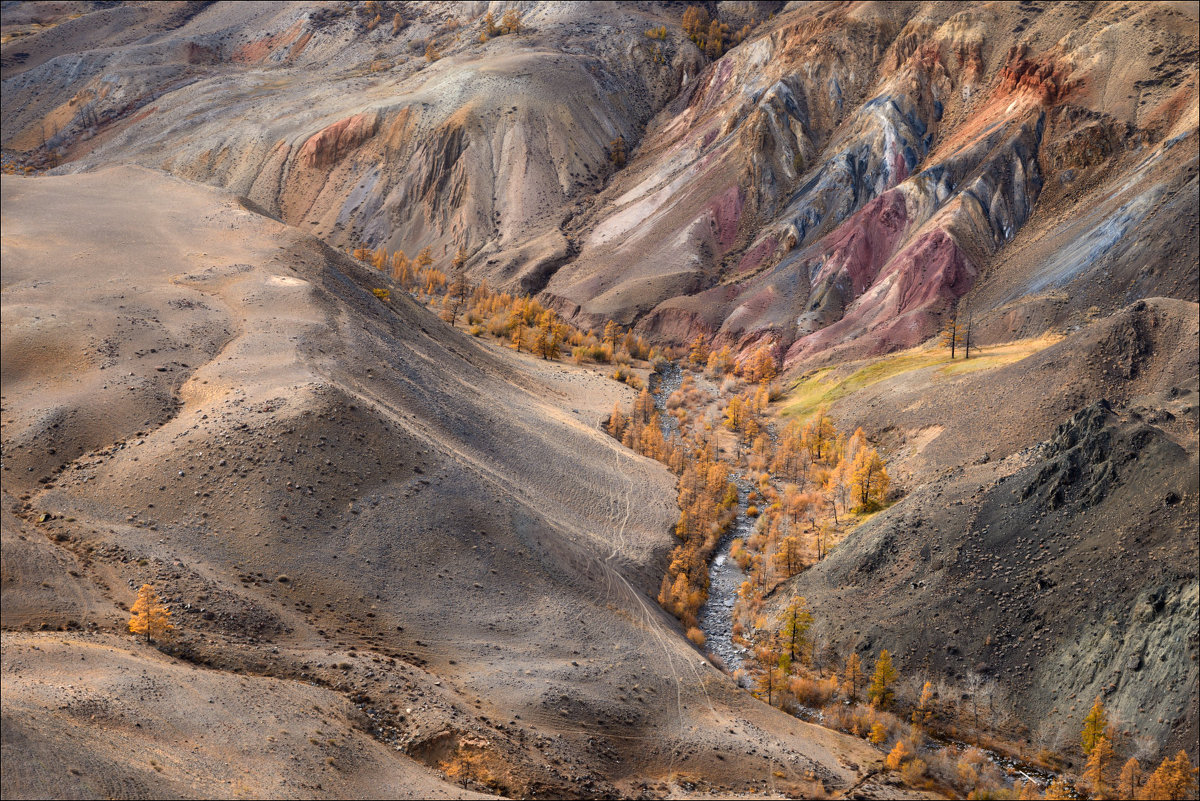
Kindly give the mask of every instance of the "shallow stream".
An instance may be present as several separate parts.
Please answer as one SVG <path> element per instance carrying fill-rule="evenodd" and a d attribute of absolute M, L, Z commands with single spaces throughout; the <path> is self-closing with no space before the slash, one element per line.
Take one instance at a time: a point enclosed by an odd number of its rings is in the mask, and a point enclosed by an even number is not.
<path fill-rule="evenodd" d="M 756 520 L 746 515 L 751 484 L 736 472 L 732 477 L 738 487 L 737 516 L 733 525 L 719 542 L 709 569 L 708 598 L 698 614 L 699 627 L 706 637 L 705 648 L 720 657 L 730 672 L 742 667 L 746 657 L 746 650 L 732 641 L 732 614 L 738 591 L 745 579 L 745 574 L 730 556 L 733 540 L 737 538 L 746 539 L 754 529 Z M 679 432 L 677 420 L 666 411 L 666 399 L 679 388 L 682 382 L 683 370 L 678 364 L 672 363 L 662 368 L 657 382 L 652 389 L 655 406 L 659 412 L 664 434 L 668 439 Z"/>

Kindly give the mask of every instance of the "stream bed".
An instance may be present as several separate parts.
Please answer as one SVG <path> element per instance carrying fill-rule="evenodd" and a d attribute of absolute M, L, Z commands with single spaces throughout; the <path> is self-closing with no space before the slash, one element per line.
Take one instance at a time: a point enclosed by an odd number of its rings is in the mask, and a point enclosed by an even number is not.
<path fill-rule="evenodd" d="M 742 668 L 746 657 L 746 649 L 732 641 L 732 615 L 738 592 L 746 577 L 738 565 L 730 556 L 733 540 L 739 538 L 744 540 L 753 532 L 756 520 L 746 514 L 749 503 L 748 497 L 752 489 L 751 483 L 737 473 L 731 475 L 738 488 L 737 516 L 732 526 L 719 541 L 710 566 L 708 596 L 698 615 L 698 624 L 706 639 L 705 648 L 720 657 L 729 672 Z M 667 439 L 680 433 L 677 421 L 666 409 L 666 399 L 679 388 L 682 382 L 683 370 L 678 364 L 672 363 L 663 367 L 652 390 L 655 406 L 659 413 L 664 435 Z"/>

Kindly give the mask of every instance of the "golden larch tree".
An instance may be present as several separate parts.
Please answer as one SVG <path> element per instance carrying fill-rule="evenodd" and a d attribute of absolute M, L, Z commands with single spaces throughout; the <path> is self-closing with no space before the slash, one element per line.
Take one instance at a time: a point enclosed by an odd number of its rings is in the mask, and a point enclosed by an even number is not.
<path fill-rule="evenodd" d="M 1088 757 L 1082 777 L 1084 783 L 1089 786 L 1093 798 L 1109 797 L 1109 779 L 1116 756 L 1108 737 L 1102 736 L 1096 742 Z"/>
<path fill-rule="evenodd" d="M 886 766 L 890 770 L 898 770 L 907 760 L 911 759 L 913 755 L 905 740 L 901 739 L 895 745 L 893 749 L 888 755 L 885 761 Z"/>
<path fill-rule="evenodd" d="M 925 681 L 917 704 L 911 715 L 911 720 L 914 725 L 918 725 L 929 722 L 933 715 L 933 690 L 931 681 Z"/>
<path fill-rule="evenodd" d="M 1043 798 L 1049 801 L 1072 801 L 1075 797 L 1071 789 L 1062 777 L 1057 777 L 1049 785 Z"/>
<path fill-rule="evenodd" d="M 1091 709 L 1085 718 L 1081 738 L 1083 753 L 1089 756 L 1098 742 L 1104 737 L 1108 724 L 1107 715 L 1100 697 L 1098 695 Z"/>
<path fill-rule="evenodd" d="M 1019 781 L 1014 785 L 1014 789 L 1018 792 L 1017 797 L 1018 801 L 1041 801 L 1042 797 L 1036 782 L 1032 781 Z"/>
<path fill-rule="evenodd" d="M 714 19 L 710 22 L 705 39 L 705 54 L 711 58 L 715 59 L 720 58 L 723 52 L 723 43 L 728 31 L 728 26 Z"/>
<path fill-rule="evenodd" d="M 616 401 L 608 422 L 608 430 L 610 435 L 617 440 L 621 440 L 627 423 L 627 420 L 621 411 L 619 401 Z"/>
<path fill-rule="evenodd" d="M 783 625 L 780 633 L 788 655 L 790 662 L 794 664 L 802 659 L 803 654 L 810 642 L 809 632 L 813 623 L 813 617 L 808 608 L 806 598 L 797 595 L 789 604 L 784 613 Z"/>
<path fill-rule="evenodd" d="M 1192 764 L 1186 752 L 1182 750 L 1173 758 L 1167 756 L 1146 782 L 1141 791 L 1141 798 L 1168 801 L 1180 801 L 1197 798 L 1197 770 Z"/>
<path fill-rule="evenodd" d="M 684 33 L 698 45 L 700 45 L 709 26 L 709 16 L 706 8 L 702 6 L 689 6 L 683 14 L 681 22 Z"/>
<path fill-rule="evenodd" d="M 1123 766 L 1117 781 L 1115 790 L 1118 798 L 1127 799 L 1132 799 L 1136 797 L 1141 786 L 1142 778 L 1141 766 L 1136 758 L 1130 758 Z"/>
<path fill-rule="evenodd" d="M 872 511 L 882 506 L 890 480 L 882 459 L 874 448 L 864 448 L 856 454 L 852 470 L 852 492 L 860 511 Z"/>
<path fill-rule="evenodd" d="M 844 670 L 843 688 L 853 702 L 857 700 L 859 690 L 865 685 L 865 674 L 862 668 L 860 659 L 857 653 L 852 652 L 848 658 Z"/>
<path fill-rule="evenodd" d="M 964 332 L 958 323 L 957 314 L 957 309 L 953 309 L 940 334 L 940 340 L 943 347 L 948 347 L 951 352 L 951 359 L 955 359 L 956 350 L 964 344 Z"/>
<path fill-rule="evenodd" d="M 500 29 L 503 34 L 515 34 L 520 32 L 522 28 L 522 23 L 521 18 L 517 10 L 509 8 L 503 15 L 500 24 Z"/>
<path fill-rule="evenodd" d="M 780 688 L 783 683 L 783 671 L 780 667 L 782 661 L 786 661 L 786 656 L 774 641 L 768 640 L 768 642 L 756 649 L 754 656 L 761 670 L 760 674 L 757 679 L 757 687 L 760 694 L 765 694 L 768 705 L 773 705 L 773 700 L 776 690 Z"/>
<path fill-rule="evenodd" d="M 424 270 L 430 267 L 433 262 L 432 252 L 430 247 L 426 247 L 419 251 L 415 261 L 418 268 Z"/>
<path fill-rule="evenodd" d="M 868 692 L 868 696 L 873 706 L 879 709 L 886 709 L 895 696 L 892 686 L 898 676 L 893 664 L 889 651 L 884 649 L 877 660 L 874 674 Z"/>
<path fill-rule="evenodd" d="M 135 634 L 145 634 L 148 642 L 152 642 L 154 638 L 165 638 L 174 630 L 175 626 L 169 622 L 171 612 L 160 600 L 151 584 L 144 584 L 139 590 L 135 601 L 131 608 L 131 617 L 129 621 L 129 630 Z"/>

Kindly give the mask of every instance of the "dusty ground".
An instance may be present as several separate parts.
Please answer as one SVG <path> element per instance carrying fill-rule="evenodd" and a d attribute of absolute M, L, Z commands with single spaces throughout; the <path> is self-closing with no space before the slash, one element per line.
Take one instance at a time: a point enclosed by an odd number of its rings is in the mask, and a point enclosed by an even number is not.
<path fill-rule="evenodd" d="M 4 725 L 5 763 L 32 766 L 4 772 L 5 795 L 90 793 L 223 795 L 240 786 L 250 795 L 342 795 L 381 771 L 417 794 L 457 792 L 428 770 L 469 762 L 467 786 L 521 795 L 693 792 L 806 792 L 820 783 L 835 792 L 857 784 L 882 756 L 865 743 L 790 719 L 740 692 L 693 649 L 645 592 L 656 586 L 675 511 L 673 481 L 662 466 L 628 453 L 598 430 L 599 421 L 628 387 L 553 364 L 485 349 L 399 296 L 386 306 L 367 291 L 382 279 L 298 232 L 242 208 L 234 199 L 146 170 L 123 168 L 88 175 L 3 181 Z M 165 655 L 123 635 L 124 610 L 143 581 L 159 586 L 181 631 Z M 160 765 L 120 764 L 112 752 L 120 713 L 139 721 Z M 242 773 L 249 743 L 310 736 L 340 744 L 254 753 L 259 775 Z M 217 695 L 237 716 L 225 720 L 237 738 L 213 737 L 206 700 Z M 35 765 L 69 737 L 76 743 L 72 764 L 50 772 Z M 198 754 L 221 760 L 229 772 L 198 776 Z"/>

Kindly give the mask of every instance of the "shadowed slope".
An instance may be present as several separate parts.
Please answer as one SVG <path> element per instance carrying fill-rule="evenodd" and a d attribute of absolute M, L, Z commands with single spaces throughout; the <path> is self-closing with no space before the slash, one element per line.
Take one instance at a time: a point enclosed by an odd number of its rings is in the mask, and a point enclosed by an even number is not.
<path fill-rule="evenodd" d="M 118 633 L 134 588 L 147 580 L 162 588 L 182 631 L 173 653 L 216 668 L 317 682 L 347 695 L 369 716 L 375 737 L 436 768 L 465 771 L 473 785 L 524 795 L 594 795 L 695 771 L 715 786 L 742 787 L 780 770 L 797 788 L 814 779 L 835 788 L 853 782 L 874 754 L 860 742 L 793 720 L 739 692 L 683 640 L 675 624 L 645 594 L 657 584 L 675 516 L 673 479 L 660 465 L 630 454 L 597 429 L 624 386 L 515 355 L 488 352 L 398 294 L 388 305 L 367 291 L 383 279 L 314 240 L 200 187 L 128 167 L 89 175 L 4 181 L 4 264 L 5 506 L 18 509 L 20 520 L 5 518 L 5 557 L 24 554 L 45 537 L 77 564 L 62 581 L 82 589 L 75 609 L 40 611 L 35 604 L 9 606 L 40 574 L 5 577 L 6 627 L 27 629 L 71 615 L 66 626 Z M 28 720 L 40 697 L 28 688 L 5 696 L 5 714 L 24 731 L 15 754 L 42 747 Z M 70 370 L 48 370 L 39 355 L 52 346 Z M 311 785 L 325 768 L 312 764 L 300 774 Z"/>

